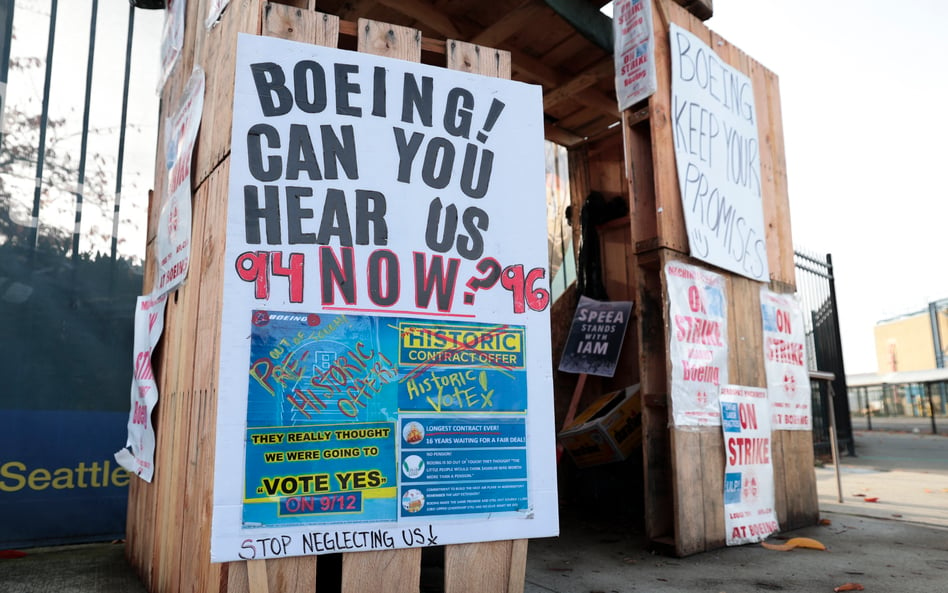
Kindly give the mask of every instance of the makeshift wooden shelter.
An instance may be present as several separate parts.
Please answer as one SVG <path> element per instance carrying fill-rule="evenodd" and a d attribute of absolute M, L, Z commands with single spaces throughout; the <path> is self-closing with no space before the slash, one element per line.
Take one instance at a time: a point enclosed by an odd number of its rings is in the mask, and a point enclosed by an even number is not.
<path fill-rule="evenodd" d="M 568 148 L 576 241 L 582 200 L 592 191 L 624 197 L 630 214 L 601 228 L 604 279 L 611 298 L 635 301 L 634 319 L 616 377 L 587 381 L 580 407 L 607 390 L 642 383 L 643 463 L 644 521 L 649 542 L 675 555 L 685 555 L 724 546 L 723 478 L 724 446 L 720 428 L 685 431 L 669 427 L 668 299 L 662 269 L 667 260 L 690 261 L 673 150 L 669 84 L 668 28 L 674 22 L 704 40 L 725 61 L 752 78 L 759 117 L 760 152 L 771 288 L 779 293 L 794 291 L 794 271 L 777 76 L 711 31 L 682 4 L 707 19 L 711 2 L 654 0 L 658 93 L 620 114 L 616 104 L 609 19 L 599 13 L 600 3 L 580 0 L 505 0 L 494 2 L 422 0 L 298 0 L 283 2 L 231 0 L 217 25 L 208 30 L 203 24 L 209 2 L 188 2 L 183 54 L 162 93 L 163 117 L 175 104 L 195 64 L 201 64 L 207 75 L 203 118 L 192 169 L 194 215 L 189 280 L 168 299 L 164 337 L 154 358 L 161 398 L 154 420 L 157 436 L 155 482 L 132 481 L 128 520 L 128 555 L 150 591 L 306 592 L 319 591 L 418 591 L 423 562 L 442 564 L 444 591 L 520 591 L 523 585 L 527 546 L 525 540 L 451 545 L 430 556 L 418 549 L 221 563 L 209 562 L 217 391 L 217 367 L 236 38 L 238 32 L 266 35 L 429 63 L 542 85 L 546 138 Z M 814 524 L 818 514 L 810 433 L 803 431 L 777 431 L 773 440 L 777 514 L 783 530 Z M 730 376 L 733 383 L 764 386 L 758 282 L 725 272 L 729 297 Z M 144 293 L 154 284 L 154 248 L 159 199 L 167 185 L 160 149 L 149 221 L 149 254 Z M 575 294 L 567 294 L 552 308 L 554 353 L 562 345 L 575 305 Z M 557 422 L 563 422 L 576 381 L 575 376 L 555 373 Z"/>

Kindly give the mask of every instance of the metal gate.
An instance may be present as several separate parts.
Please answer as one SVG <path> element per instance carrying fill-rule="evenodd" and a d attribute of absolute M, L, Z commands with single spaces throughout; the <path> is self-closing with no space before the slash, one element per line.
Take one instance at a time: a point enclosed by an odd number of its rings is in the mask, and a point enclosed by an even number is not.
<path fill-rule="evenodd" d="M 132 369 L 132 321 L 136 296 L 141 292 L 147 188 L 155 166 L 157 35 L 150 30 L 160 23 L 161 13 L 145 16 L 145 29 L 156 41 L 153 47 L 135 45 L 135 12 L 126 0 L 91 0 L 65 3 L 54 0 L 5 0 L 0 3 L 0 84 L 3 121 L 0 152 L 0 465 L 0 548 L 110 539 L 124 535 L 128 477 L 111 456 L 125 444 Z M 146 100 L 131 99 L 130 88 L 147 89 Z"/>
<path fill-rule="evenodd" d="M 834 408 L 838 442 L 851 456 L 855 453 L 840 333 L 832 259 L 830 253 L 823 258 L 795 249 L 797 293 L 805 312 L 807 348 L 809 370 L 834 373 L 835 379 L 832 383 L 834 396 L 832 408 L 829 402 L 830 393 L 826 381 L 812 381 L 813 436 L 814 450 L 818 456 L 830 453 L 830 410 Z"/>

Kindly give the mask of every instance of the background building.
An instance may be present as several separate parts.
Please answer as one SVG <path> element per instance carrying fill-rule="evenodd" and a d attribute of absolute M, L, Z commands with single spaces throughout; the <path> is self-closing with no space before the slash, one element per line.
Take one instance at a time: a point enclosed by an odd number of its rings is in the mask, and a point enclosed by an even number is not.
<path fill-rule="evenodd" d="M 933 302 L 925 309 L 878 322 L 874 328 L 877 368 L 879 373 L 903 371 L 925 370 L 945 367 L 946 338 L 948 338 L 948 298 Z"/>
<path fill-rule="evenodd" d="M 948 299 L 930 302 L 927 308 L 878 322 L 874 329 L 877 364 L 877 372 L 847 376 L 849 403 L 853 414 L 865 417 L 870 427 L 872 416 L 938 417 L 948 414 L 948 371 L 945 364 L 946 340 L 948 336 Z"/>

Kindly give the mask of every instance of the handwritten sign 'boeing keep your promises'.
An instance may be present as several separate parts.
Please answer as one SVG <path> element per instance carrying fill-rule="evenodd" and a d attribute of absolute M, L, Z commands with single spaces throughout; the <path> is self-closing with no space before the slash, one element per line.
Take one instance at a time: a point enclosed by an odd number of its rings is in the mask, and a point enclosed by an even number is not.
<path fill-rule="evenodd" d="M 712 264 L 758 281 L 767 281 L 769 277 L 763 212 L 757 119 L 753 88 L 749 78 L 727 64 L 709 47 L 689 32 L 672 24 L 670 33 L 672 76 L 672 115 L 674 144 L 681 196 L 691 255 Z"/>

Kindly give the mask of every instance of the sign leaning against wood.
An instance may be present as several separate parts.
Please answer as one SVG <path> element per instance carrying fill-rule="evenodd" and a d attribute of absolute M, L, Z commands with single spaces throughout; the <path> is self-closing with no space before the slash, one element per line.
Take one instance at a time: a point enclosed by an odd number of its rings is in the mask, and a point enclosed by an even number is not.
<path fill-rule="evenodd" d="M 775 509 L 774 479 L 772 459 L 770 413 L 766 390 L 755 387 L 727 385 L 721 387 L 720 401 L 726 460 L 724 502 L 726 533 L 726 544 L 730 546 L 762 541 L 769 535 L 779 530 Z"/>
<path fill-rule="evenodd" d="M 243 34 L 238 40 L 225 267 L 211 560 L 222 561 L 549 536 L 558 533 L 550 353 L 541 93 L 537 87 L 381 57 Z"/>
<path fill-rule="evenodd" d="M 668 293 L 669 318 L 672 325 L 670 333 L 669 354 L 671 365 L 671 389 L 672 423 L 675 427 L 692 426 L 717 426 L 721 423 L 718 397 L 721 387 L 728 383 L 727 307 L 724 276 L 676 261 L 668 261 L 664 267 Z"/>
<path fill-rule="evenodd" d="M 621 351 L 633 304 L 631 301 L 600 301 L 581 295 L 569 332 L 559 366 L 559 370 L 565 372 L 589 374 L 608 377 L 613 377 Z"/>
<path fill-rule="evenodd" d="M 672 115 L 674 147 L 683 209 L 691 256 L 758 281 L 769 281 L 769 274 L 763 213 L 756 109 L 752 83 L 748 77 L 724 62 L 712 49 L 686 30 L 671 23 Z"/>
<path fill-rule="evenodd" d="M 772 411 L 772 422 L 774 430 L 812 430 L 811 391 L 805 344 L 806 338 L 803 315 L 800 304 L 795 295 L 774 293 L 762 285 L 760 292 L 765 368 Z"/>

